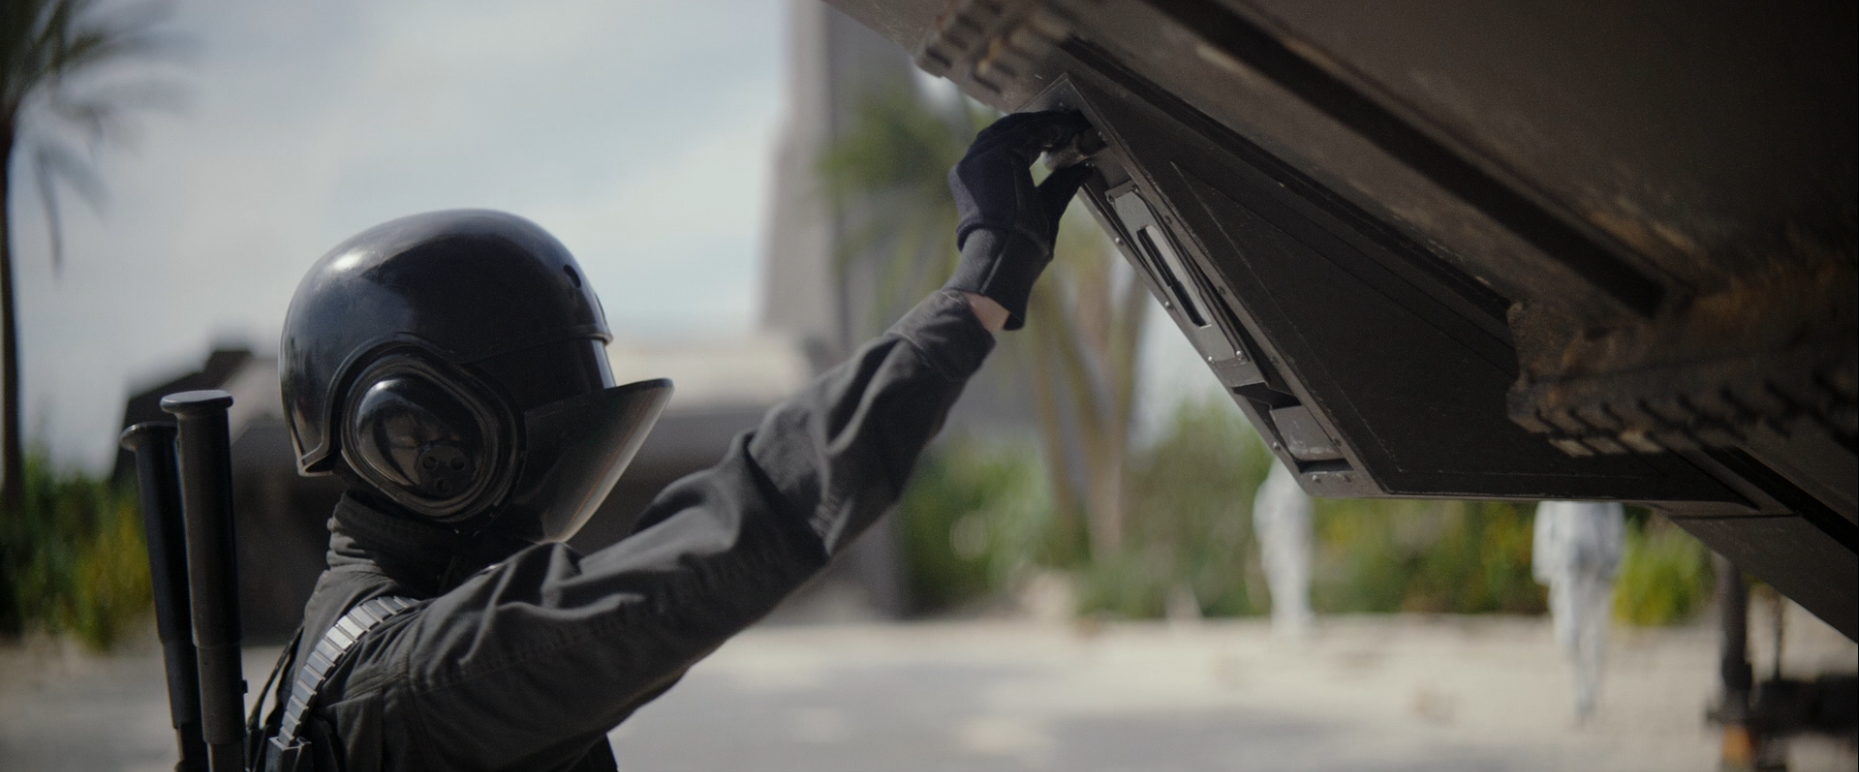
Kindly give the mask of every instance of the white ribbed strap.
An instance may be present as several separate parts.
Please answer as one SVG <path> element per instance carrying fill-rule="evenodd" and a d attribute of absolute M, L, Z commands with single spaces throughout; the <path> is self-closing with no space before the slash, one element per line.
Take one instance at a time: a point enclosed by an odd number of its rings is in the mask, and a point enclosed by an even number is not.
<path fill-rule="evenodd" d="M 303 660 L 297 677 L 289 689 L 287 706 L 278 734 L 270 741 L 281 751 L 290 750 L 298 744 L 298 734 L 303 716 L 314 704 L 325 679 L 339 658 L 371 629 L 387 619 L 416 605 L 416 601 L 405 597 L 383 596 L 367 601 L 353 608 L 336 622 Z"/>

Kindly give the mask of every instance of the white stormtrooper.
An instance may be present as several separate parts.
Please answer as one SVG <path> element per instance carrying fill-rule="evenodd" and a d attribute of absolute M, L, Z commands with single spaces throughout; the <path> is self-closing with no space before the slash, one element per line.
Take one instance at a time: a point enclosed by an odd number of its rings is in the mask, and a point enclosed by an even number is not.
<path fill-rule="evenodd" d="M 1272 625 L 1275 636 L 1292 641 L 1302 640 L 1308 633 L 1312 616 L 1309 599 L 1312 570 L 1313 537 L 1312 500 L 1299 486 L 1294 474 L 1281 463 L 1275 462 L 1268 477 L 1258 490 L 1252 512 L 1254 528 L 1260 543 L 1263 563 L 1272 601 Z"/>
<path fill-rule="evenodd" d="M 1623 508 L 1619 503 L 1547 501 L 1537 505 L 1533 549 L 1533 573 L 1537 580 L 1549 587 L 1549 603 L 1556 639 L 1572 667 L 1575 683 L 1574 712 L 1577 722 L 1585 722 L 1595 711 L 1612 605 L 1614 579 L 1622 558 L 1625 529 Z"/>

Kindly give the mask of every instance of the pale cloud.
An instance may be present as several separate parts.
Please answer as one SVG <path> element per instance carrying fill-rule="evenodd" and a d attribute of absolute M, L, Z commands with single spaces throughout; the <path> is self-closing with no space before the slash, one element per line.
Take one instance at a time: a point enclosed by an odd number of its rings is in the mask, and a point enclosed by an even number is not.
<path fill-rule="evenodd" d="M 196 3 L 184 5 L 174 27 L 194 37 L 200 53 L 180 72 L 193 95 L 184 114 L 147 118 L 134 151 L 103 152 L 98 165 L 111 194 L 102 218 L 67 202 L 67 270 L 53 280 L 39 202 L 28 191 L 14 203 L 28 430 L 62 461 L 98 469 L 108 461 L 126 387 L 196 364 L 215 339 L 271 344 L 298 277 L 315 257 L 358 230 L 402 214 L 461 206 L 499 207 L 536 219 L 575 250 L 617 324 L 644 335 L 745 330 L 751 325 L 771 143 L 781 107 L 781 4 L 760 0 L 680 2 L 618 3 Z"/>

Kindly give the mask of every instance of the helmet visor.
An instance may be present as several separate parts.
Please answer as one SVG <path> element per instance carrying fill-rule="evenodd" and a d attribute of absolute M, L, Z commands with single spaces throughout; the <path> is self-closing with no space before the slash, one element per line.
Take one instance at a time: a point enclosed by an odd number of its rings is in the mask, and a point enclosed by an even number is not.
<path fill-rule="evenodd" d="M 540 531 L 523 535 L 535 541 L 563 541 L 573 536 L 595 513 L 639 449 L 668 402 L 673 390 L 671 380 L 655 379 L 608 388 L 546 405 L 523 413 L 525 453 L 523 466 L 497 519 L 507 523 L 536 523 Z"/>

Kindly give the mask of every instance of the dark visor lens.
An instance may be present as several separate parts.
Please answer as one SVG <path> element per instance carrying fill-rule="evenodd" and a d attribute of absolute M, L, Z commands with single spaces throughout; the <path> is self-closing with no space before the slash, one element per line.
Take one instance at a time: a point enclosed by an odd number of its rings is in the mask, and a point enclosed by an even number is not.
<path fill-rule="evenodd" d="M 657 379 L 613 387 L 558 402 L 524 413 L 526 458 L 507 503 L 497 517 L 508 522 L 534 521 L 540 525 L 540 532 L 525 535 L 540 541 L 566 541 L 588 521 L 603 502 L 655 424 L 673 392 L 670 380 Z"/>

